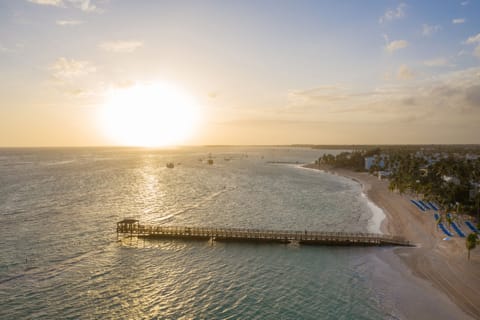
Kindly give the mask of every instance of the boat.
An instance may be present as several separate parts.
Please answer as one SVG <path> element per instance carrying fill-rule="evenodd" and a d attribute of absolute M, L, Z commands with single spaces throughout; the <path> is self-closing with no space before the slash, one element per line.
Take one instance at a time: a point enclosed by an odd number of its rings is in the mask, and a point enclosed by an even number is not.
<path fill-rule="evenodd" d="M 208 163 L 209 165 L 213 165 L 213 159 L 208 159 Z"/>
<path fill-rule="evenodd" d="M 166 167 L 170 169 L 174 168 L 174 163 L 172 162 L 170 162 L 166 164 Z"/>

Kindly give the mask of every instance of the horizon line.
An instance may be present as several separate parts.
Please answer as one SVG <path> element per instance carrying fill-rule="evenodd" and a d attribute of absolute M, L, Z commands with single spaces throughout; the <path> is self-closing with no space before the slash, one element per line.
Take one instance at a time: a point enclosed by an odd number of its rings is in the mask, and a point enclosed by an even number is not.
<path fill-rule="evenodd" d="M 41 149 L 76 148 L 112 148 L 151 149 L 173 149 L 180 148 L 223 147 L 298 147 L 370 147 L 374 146 L 379 147 L 383 146 L 387 147 L 400 146 L 418 146 L 416 147 L 425 146 L 476 146 L 480 147 L 480 143 L 417 143 L 419 144 L 411 143 L 406 143 L 378 144 L 374 143 L 370 144 L 322 144 L 298 143 L 296 144 L 215 144 L 193 145 L 158 146 L 132 146 L 124 145 L 126 146 L 112 145 L 81 145 L 77 146 L 59 145 L 54 145 L 50 146 L 46 145 L 36 146 L 0 146 L 0 149 Z"/>

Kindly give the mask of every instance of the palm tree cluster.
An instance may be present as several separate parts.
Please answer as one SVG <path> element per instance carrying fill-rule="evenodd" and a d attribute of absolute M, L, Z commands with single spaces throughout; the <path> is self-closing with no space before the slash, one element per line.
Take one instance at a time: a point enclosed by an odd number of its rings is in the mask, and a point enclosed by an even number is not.
<path fill-rule="evenodd" d="M 470 252 L 471 250 L 476 248 L 478 241 L 478 235 L 474 233 L 472 233 L 467 236 L 466 240 L 467 256 L 468 260 L 470 260 Z"/>
<path fill-rule="evenodd" d="M 318 159 L 317 163 L 322 164 L 330 165 L 337 168 L 345 168 L 350 169 L 356 171 L 364 171 L 364 165 L 365 161 L 364 158 L 370 155 L 376 151 L 370 151 L 360 150 L 358 151 L 346 152 L 342 152 L 335 156 L 331 154 L 325 154 Z"/>
<path fill-rule="evenodd" d="M 475 212 L 477 208 L 480 198 L 480 194 L 474 185 L 480 181 L 480 159 L 471 160 L 450 155 L 434 160 L 412 154 L 397 155 L 390 156 L 389 167 L 391 171 L 390 180 L 390 190 L 397 190 L 402 193 L 408 191 L 421 195 L 426 199 L 438 203 L 445 210 L 459 210 L 467 212 Z"/>
<path fill-rule="evenodd" d="M 480 155 L 478 148 L 459 146 L 436 146 L 429 149 L 424 146 L 397 146 L 399 147 L 390 146 L 384 148 L 372 147 L 350 152 L 343 152 L 336 155 L 326 154 L 318 159 L 318 163 L 359 171 L 365 171 L 365 158 L 374 156 L 376 160 L 369 171 L 385 170 L 390 172 L 389 185 L 390 190 L 397 190 L 401 193 L 409 192 L 417 194 L 427 200 L 436 202 L 446 211 L 455 210 L 467 213 L 479 213 L 480 195 L 479 189 L 480 177 L 480 157 L 467 157 L 467 155 Z M 380 159 L 383 163 L 380 167 Z"/>

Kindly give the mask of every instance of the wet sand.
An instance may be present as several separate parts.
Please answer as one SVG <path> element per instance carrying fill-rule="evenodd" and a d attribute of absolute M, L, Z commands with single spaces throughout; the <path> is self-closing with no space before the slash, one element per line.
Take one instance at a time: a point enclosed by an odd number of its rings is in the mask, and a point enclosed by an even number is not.
<path fill-rule="evenodd" d="M 394 192 L 388 191 L 388 181 L 380 180 L 370 174 L 342 169 L 333 169 L 325 166 L 307 165 L 306 167 L 321 170 L 353 179 L 362 184 L 364 193 L 379 207 L 384 211 L 386 218 L 382 223 L 381 230 L 387 234 L 402 236 L 416 244 L 416 248 L 396 248 L 392 250 L 381 250 L 378 257 L 389 266 L 392 271 L 390 275 L 378 274 L 378 280 L 391 281 L 391 290 L 395 290 L 396 307 L 401 314 L 394 317 L 405 319 L 480 319 L 480 247 L 471 251 L 471 258 L 468 262 L 464 238 L 454 237 L 449 241 L 443 241 L 444 235 L 437 228 L 433 216 L 433 211 L 421 212 L 410 201 L 411 197 Z"/>

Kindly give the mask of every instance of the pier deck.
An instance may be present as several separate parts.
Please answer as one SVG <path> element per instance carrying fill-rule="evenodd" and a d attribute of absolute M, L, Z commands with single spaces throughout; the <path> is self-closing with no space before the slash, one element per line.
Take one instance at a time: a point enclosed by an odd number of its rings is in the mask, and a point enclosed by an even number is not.
<path fill-rule="evenodd" d="M 197 240 L 227 241 L 244 242 L 269 242 L 286 243 L 295 242 L 306 245 L 364 246 L 414 246 L 410 242 L 400 237 L 380 234 L 364 233 L 329 232 L 307 231 L 271 230 L 232 228 L 194 227 L 182 226 L 144 225 L 133 219 L 126 219 L 117 223 L 117 234 L 121 234 L 138 237 L 153 238 L 188 239 Z"/>

